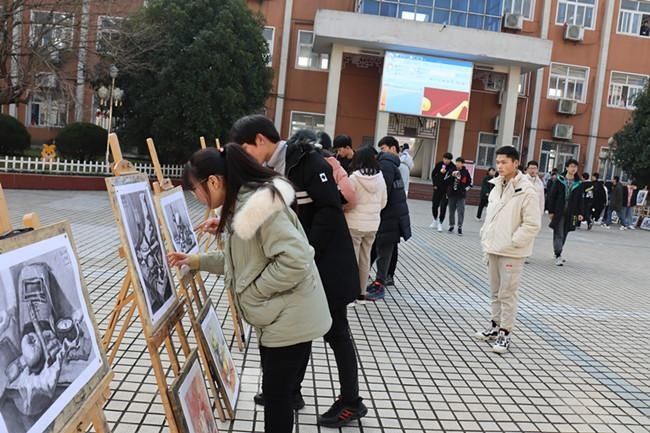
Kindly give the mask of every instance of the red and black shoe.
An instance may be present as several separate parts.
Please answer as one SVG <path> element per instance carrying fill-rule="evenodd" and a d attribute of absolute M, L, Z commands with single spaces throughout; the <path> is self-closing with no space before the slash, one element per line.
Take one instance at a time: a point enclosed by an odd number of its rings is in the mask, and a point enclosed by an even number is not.
<path fill-rule="evenodd" d="M 330 428 L 338 428 L 346 425 L 352 421 L 357 420 L 363 417 L 368 413 L 368 409 L 362 402 L 362 398 L 358 398 L 357 403 L 350 405 L 344 403 L 340 396 L 335 403 L 331 407 L 328 411 L 318 417 L 318 425 Z"/>

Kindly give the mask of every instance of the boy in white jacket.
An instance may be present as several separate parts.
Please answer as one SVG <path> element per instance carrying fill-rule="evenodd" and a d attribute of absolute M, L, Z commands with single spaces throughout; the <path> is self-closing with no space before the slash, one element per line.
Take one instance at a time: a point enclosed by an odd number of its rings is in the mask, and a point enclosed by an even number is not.
<path fill-rule="evenodd" d="M 491 324 L 486 330 L 477 332 L 475 338 L 485 341 L 496 340 L 491 350 L 497 353 L 506 353 L 510 344 L 510 334 L 514 326 L 518 302 L 518 291 L 525 258 L 531 255 L 535 238 L 541 228 L 541 216 L 538 197 L 535 188 L 526 175 L 519 171 L 519 153 L 513 146 L 503 146 L 496 151 L 496 163 L 499 176 L 490 181 L 495 185 L 490 194 L 485 222 L 481 229 L 481 243 L 488 262 L 488 274 L 491 291 L 491 299 L 492 319 Z"/>
<path fill-rule="evenodd" d="M 369 147 L 364 147 L 356 152 L 351 165 L 353 171 L 349 177 L 350 184 L 355 192 L 356 204 L 352 207 L 345 207 L 345 215 L 352 239 L 354 248 L 358 263 L 361 292 L 358 300 L 366 300 L 365 294 L 370 267 L 371 251 L 380 222 L 380 212 L 387 204 L 387 191 L 385 182 L 376 157 L 376 151 Z"/>

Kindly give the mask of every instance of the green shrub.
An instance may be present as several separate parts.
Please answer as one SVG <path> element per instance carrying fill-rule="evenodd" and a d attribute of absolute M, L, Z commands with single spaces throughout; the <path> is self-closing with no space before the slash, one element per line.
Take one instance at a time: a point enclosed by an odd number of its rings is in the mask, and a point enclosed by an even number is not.
<path fill-rule="evenodd" d="M 72 123 L 61 130 L 56 137 L 55 141 L 57 146 L 57 151 L 62 159 L 85 160 L 96 160 L 105 155 L 107 143 L 107 131 L 100 127 L 91 123 Z"/>
<path fill-rule="evenodd" d="M 12 116 L 0 114 L 0 154 L 5 155 L 21 155 L 30 145 L 31 137 L 24 125 Z"/>

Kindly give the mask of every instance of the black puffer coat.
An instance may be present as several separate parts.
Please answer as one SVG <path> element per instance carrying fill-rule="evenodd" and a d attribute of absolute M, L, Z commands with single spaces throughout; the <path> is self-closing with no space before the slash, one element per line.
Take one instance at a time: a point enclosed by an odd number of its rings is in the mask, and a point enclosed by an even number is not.
<path fill-rule="evenodd" d="M 400 160 L 398 156 L 387 152 L 382 152 L 378 157 L 380 168 L 385 180 L 387 188 L 388 198 L 387 204 L 381 212 L 381 222 L 377 234 L 377 238 L 380 238 L 387 243 L 399 243 L 400 237 L 407 241 L 411 236 L 411 232 L 409 212 L 404 186 L 399 169 L 400 164 Z"/>
<path fill-rule="evenodd" d="M 298 216 L 309 240 L 310 245 L 315 249 L 315 259 L 330 306 L 346 305 L 356 299 L 360 293 L 358 266 L 349 230 L 344 215 L 339 190 L 333 177 L 331 167 L 314 146 L 316 139 L 315 135 L 308 131 L 299 131 L 287 142 L 286 161 L 286 175 L 294 185 L 297 191 L 296 196 L 298 203 Z"/>
<path fill-rule="evenodd" d="M 548 202 L 548 213 L 555 215 L 548 226 L 554 230 L 558 229 L 558 223 L 564 214 L 564 227 L 566 232 L 573 231 L 580 223 L 578 216 L 585 216 L 584 184 L 576 177 L 571 189 L 569 191 L 568 182 L 564 176 L 558 176 L 551 189 Z"/>

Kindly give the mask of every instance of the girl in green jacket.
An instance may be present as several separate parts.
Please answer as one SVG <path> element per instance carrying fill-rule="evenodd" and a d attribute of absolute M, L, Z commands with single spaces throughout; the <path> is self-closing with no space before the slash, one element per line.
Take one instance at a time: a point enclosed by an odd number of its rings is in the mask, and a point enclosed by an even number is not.
<path fill-rule="evenodd" d="M 217 236 L 223 235 L 223 250 L 197 255 L 172 253 L 168 256 L 172 266 L 185 266 L 225 276 L 225 287 L 233 293 L 236 306 L 242 317 L 255 328 L 259 344 L 262 372 L 262 389 L 265 399 L 265 433 L 291 433 L 293 428 L 293 396 L 300 388 L 299 380 L 310 358 L 312 340 L 323 336 L 332 325 L 325 293 L 314 260 L 314 250 L 309 244 L 298 218 L 290 207 L 295 197 L 293 186 L 273 171 L 260 165 L 238 145 L 228 144 L 221 153 L 215 149 L 206 149 L 195 153 L 185 167 L 184 179 L 186 187 L 192 190 L 196 198 L 210 209 L 222 207 Z"/>

